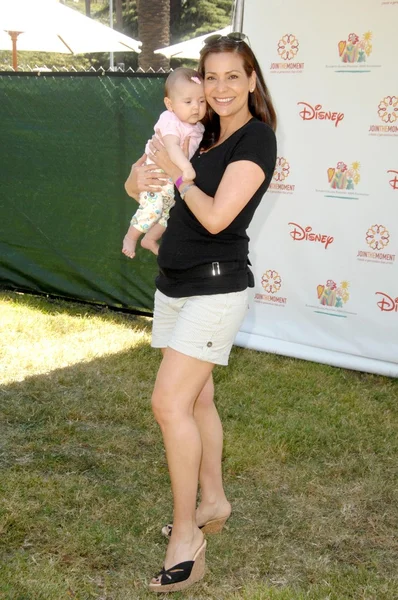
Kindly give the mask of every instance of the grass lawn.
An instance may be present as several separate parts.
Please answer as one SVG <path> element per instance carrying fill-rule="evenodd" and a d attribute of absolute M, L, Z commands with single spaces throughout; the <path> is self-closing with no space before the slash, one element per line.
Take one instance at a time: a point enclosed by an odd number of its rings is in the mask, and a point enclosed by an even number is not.
<path fill-rule="evenodd" d="M 150 411 L 150 395 L 160 358 L 150 347 L 151 320 L 93 307 L 4 292 L 0 296 L 0 598 L 7 600 L 142 600 L 156 597 L 145 590 L 147 580 L 161 567 L 167 541 L 160 534 L 161 526 L 171 518 L 171 498 L 166 464 L 160 433 Z M 234 347 L 229 368 L 215 368 L 216 399 L 225 428 L 224 469 L 227 493 L 235 511 L 222 535 L 208 537 L 207 572 L 204 581 L 172 598 L 198 600 L 349 600 L 389 600 L 398 599 L 398 480 L 397 476 L 398 436 L 398 380 L 246 350 Z"/>

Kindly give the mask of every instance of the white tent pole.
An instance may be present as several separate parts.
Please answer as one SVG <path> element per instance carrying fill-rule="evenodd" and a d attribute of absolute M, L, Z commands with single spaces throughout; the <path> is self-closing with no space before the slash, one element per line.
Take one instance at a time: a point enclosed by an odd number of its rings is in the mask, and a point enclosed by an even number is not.
<path fill-rule="evenodd" d="M 110 21 L 110 26 L 113 30 L 113 0 L 109 0 Z M 113 72 L 114 66 L 114 54 L 112 51 L 110 54 L 110 68 Z"/>
<path fill-rule="evenodd" d="M 233 16 L 232 29 L 232 31 L 237 32 L 242 32 L 243 27 L 244 5 L 244 0 L 235 0 Z"/>

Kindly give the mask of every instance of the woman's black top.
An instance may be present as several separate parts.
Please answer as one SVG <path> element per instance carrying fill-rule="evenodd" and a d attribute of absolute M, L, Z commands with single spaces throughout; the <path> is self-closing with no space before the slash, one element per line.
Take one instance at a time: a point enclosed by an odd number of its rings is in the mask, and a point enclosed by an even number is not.
<path fill-rule="evenodd" d="M 250 272 L 247 266 L 249 238 L 246 231 L 259 204 L 270 183 L 276 163 L 276 139 L 273 130 L 266 124 L 253 118 L 219 145 L 203 153 L 198 150 L 190 161 L 196 172 L 195 184 L 206 194 L 214 197 L 227 166 L 236 161 L 247 160 L 259 165 L 265 173 L 265 180 L 244 208 L 226 228 L 217 234 L 211 234 L 200 223 L 182 199 L 175 187 L 175 205 L 170 212 L 167 228 L 163 236 L 158 255 L 159 274 L 156 280 L 156 287 L 169 297 L 179 297 L 225 293 L 244 290 L 248 287 Z"/>

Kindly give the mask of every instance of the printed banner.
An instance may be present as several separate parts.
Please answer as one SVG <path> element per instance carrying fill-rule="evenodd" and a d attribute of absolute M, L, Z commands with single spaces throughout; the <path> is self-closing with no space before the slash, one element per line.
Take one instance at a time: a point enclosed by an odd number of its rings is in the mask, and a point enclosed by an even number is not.
<path fill-rule="evenodd" d="M 375 0 L 336 1 L 330 9 L 315 0 L 266 1 L 246 0 L 243 30 L 259 60 L 278 115 L 278 159 L 272 183 L 257 212 L 250 231 L 251 255 L 256 281 L 249 312 L 236 341 L 238 345 L 354 369 L 398 377 L 398 52 L 395 44 L 398 2 Z"/>

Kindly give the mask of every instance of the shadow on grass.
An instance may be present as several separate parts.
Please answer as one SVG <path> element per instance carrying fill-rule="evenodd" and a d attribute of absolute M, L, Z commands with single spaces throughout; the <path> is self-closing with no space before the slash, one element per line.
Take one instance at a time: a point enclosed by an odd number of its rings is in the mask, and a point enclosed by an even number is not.
<path fill-rule="evenodd" d="M 83 301 L 69 300 L 67 298 L 49 297 L 45 295 L 37 295 L 9 290 L 0 290 L 0 301 L 12 301 L 13 305 L 18 306 L 18 305 L 45 313 L 51 315 L 58 315 L 63 314 L 73 316 L 99 315 L 107 321 L 119 323 L 121 320 L 128 321 L 138 321 L 141 319 L 151 319 L 153 315 L 148 311 L 147 313 L 124 309 L 111 308 L 103 304 L 88 303 Z"/>
<path fill-rule="evenodd" d="M 170 513 L 170 496 L 168 492 L 168 476 L 158 428 L 153 419 L 150 404 L 151 393 L 160 356 L 144 341 L 131 350 L 81 363 L 0 387 L 1 430 L 1 497 L 6 499 L 1 512 L 1 542 L 3 565 L 8 566 L 0 578 L 0 598 L 6 589 L 14 592 L 5 598 L 69 598 L 67 581 L 74 582 L 69 588 L 78 590 L 78 598 L 97 598 L 103 577 L 97 581 L 98 571 L 119 569 L 123 564 L 130 569 L 130 585 L 144 564 L 142 557 L 138 558 L 132 550 L 140 536 L 145 536 Z M 162 497 L 156 491 L 159 484 L 165 493 Z M 131 572 L 132 556 L 135 563 L 135 572 Z M 151 563 L 157 566 L 159 558 Z"/>

